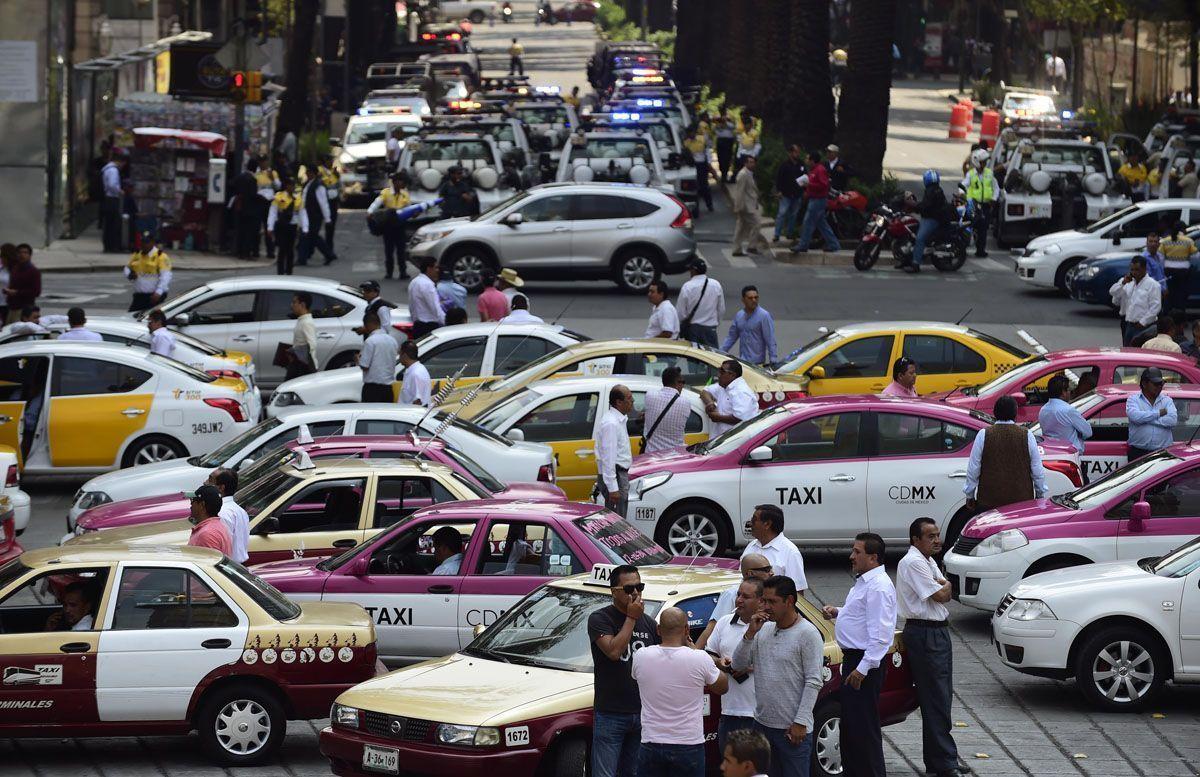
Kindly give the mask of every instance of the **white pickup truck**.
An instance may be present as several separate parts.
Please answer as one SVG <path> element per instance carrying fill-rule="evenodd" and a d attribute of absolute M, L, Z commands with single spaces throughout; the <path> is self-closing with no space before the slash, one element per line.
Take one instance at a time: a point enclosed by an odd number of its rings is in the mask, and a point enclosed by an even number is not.
<path fill-rule="evenodd" d="M 430 9 L 436 20 L 451 21 L 465 18 L 474 24 L 481 24 L 489 18 L 495 17 L 497 10 L 497 4 L 492 0 L 436 0 L 431 4 Z"/>

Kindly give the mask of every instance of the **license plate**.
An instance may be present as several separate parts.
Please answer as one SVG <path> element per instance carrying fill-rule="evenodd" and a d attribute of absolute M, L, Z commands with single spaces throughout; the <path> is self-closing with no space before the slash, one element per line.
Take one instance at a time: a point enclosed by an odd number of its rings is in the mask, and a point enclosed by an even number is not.
<path fill-rule="evenodd" d="M 656 517 L 656 508 L 646 508 L 640 507 L 635 509 L 635 520 L 640 520 L 653 521 Z"/>
<path fill-rule="evenodd" d="M 369 745 L 364 745 L 362 764 L 363 768 L 367 770 L 392 774 L 399 774 L 398 750 L 393 748 L 386 748 Z"/>

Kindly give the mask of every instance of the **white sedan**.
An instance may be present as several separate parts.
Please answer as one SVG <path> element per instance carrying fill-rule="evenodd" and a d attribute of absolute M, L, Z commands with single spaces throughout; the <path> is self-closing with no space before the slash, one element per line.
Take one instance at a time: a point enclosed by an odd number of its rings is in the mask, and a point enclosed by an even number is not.
<path fill-rule="evenodd" d="M 991 618 L 994 641 L 1002 662 L 1023 673 L 1060 680 L 1072 678 L 1089 703 L 1106 711 L 1131 711 L 1145 708 L 1169 678 L 1178 683 L 1200 683 L 1200 539 L 1193 540 L 1162 556 L 1136 561 L 1114 562 L 1062 569 L 1031 576 L 1014 586 Z"/>
<path fill-rule="evenodd" d="M 312 312 L 317 338 L 317 359 L 320 369 L 333 369 L 352 364 L 363 340 L 353 329 L 360 326 L 368 303 L 359 290 L 335 280 L 295 275 L 285 276 L 233 276 L 211 281 L 161 305 L 170 326 L 220 349 L 234 349 L 248 352 L 258 367 L 258 385 L 271 388 L 282 381 L 286 370 L 273 364 L 278 344 L 292 342 L 295 320 L 291 310 L 293 295 L 307 291 L 313 298 Z M 393 310 L 394 335 L 399 343 L 403 341 L 402 333 L 410 326 L 407 307 L 401 306 Z M 133 315 L 143 323 L 148 311 Z"/>
<path fill-rule="evenodd" d="M 7 497 L 14 514 L 14 527 L 17 534 L 22 534 L 28 524 L 31 513 L 31 501 L 29 495 L 20 488 L 20 477 L 18 459 L 15 449 L 5 446 L 0 446 L 0 472 L 3 476 L 3 486 L 0 490 L 0 495 Z"/>
<path fill-rule="evenodd" d="M 427 415 L 423 408 L 390 404 L 349 404 L 316 409 L 300 408 L 263 421 L 242 435 L 207 455 L 149 465 L 92 478 L 79 489 L 69 510 L 67 520 L 68 533 L 73 532 L 76 519 L 83 511 L 106 503 L 191 490 L 200 485 L 217 467 L 238 469 L 297 438 L 305 425 L 313 439 L 346 435 L 398 435 L 410 433 L 417 426 L 426 433 L 434 433 L 449 416 L 440 410 Z M 547 445 L 507 440 L 468 421 L 456 419 L 442 433 L 443 440 L 483 465 L 504 484 L 535 481 L 554 482 L 555 474 L 551 448 Z"/>
<path fill-rule="evenodd" d="M 419 359 L 435 382 L 434 391 L 438 389 L 436 382 L 454 375 L 460 368 L 464 369 L 457 385 L 465 385 L 490 376 L 505 376 L 562 347 L 588 339 L 559 325 L 547 324 L 517 324 L 473 323 L 438 328 L 417 342 Z M 362 371 L 356 368 L 323 372 L 300 377 L 281 384 L 272 394 L 267 407 L 267 415 L 274 415 L 284 408 L 300 405 L 314 406 L 359 401 L 362 387 Z M 398 367 L 396 379 L 402 381 L 403 367 Z"/>

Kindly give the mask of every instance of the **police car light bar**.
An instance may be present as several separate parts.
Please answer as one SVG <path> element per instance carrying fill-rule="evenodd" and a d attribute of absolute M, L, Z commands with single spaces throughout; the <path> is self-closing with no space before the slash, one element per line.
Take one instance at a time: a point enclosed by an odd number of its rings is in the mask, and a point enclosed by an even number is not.
<path fill-rule="evenodd" d="M 662 99 L 640 98 L 636 100 L 636 104 L 640 107 L 663 107 L 664 103 Z"/>
<path fill-rule="evenodd" d="M 561 93 L 561 87 L 553 85 L 549 85 L 547 86 L 536 86 L 535 91 L 540 94 L 546 94 L 555 95 Z"/>
<path fill-rule="evenodd" d="M 611 114 L 614 121 L 640 121 L 641 117 L 639 113 L 618 112 Z"/>

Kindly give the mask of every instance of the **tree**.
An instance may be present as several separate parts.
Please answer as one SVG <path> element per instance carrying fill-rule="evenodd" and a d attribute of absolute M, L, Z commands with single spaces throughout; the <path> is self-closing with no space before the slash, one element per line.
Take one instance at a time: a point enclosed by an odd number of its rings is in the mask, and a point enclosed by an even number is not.
<path fill-rule="evenodd" d="M 848 61 L 838 111 L 838 138 L 847 164 L 856 176 L 867 182 L 876 182 L 882 179 L 882 160 L 885 152 L 892 77 L 892 40 L 896 19 L 896 0 L 875 0 L 852 3 L 850 12 Z"/>
<path fill-rule="evenodd" d="M 787 55 L 782 59 L 784 71 L 784 88 L 781 95 L 785 142 L 797 142 L 808 150 L 823 149 L 834 137 L 834 106 L 828 56 L 829 48 L 829 0 L 791 0 L 791 18 L 787 30 Z M 851 6 L 869 7 L 870 3 L 858 2 Z"/>
<path fill-rule="evenodd" d="M 291 45 L 287 53 L 285 91 L 280 108 L 276 134 L 276 145 L 289 130 L 298 136 L 303 129 L 308 111 L 310 67 L 313 61 L 312 53 L 317 15 L 320 11 L 320 0 L 295 0 L 295 22 L 293 27 Z"/>

